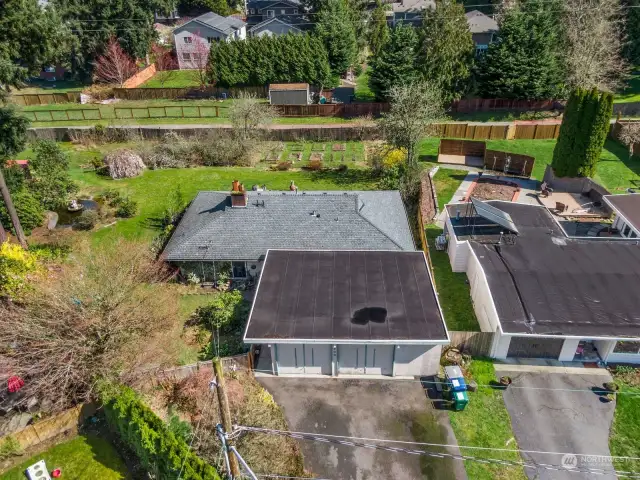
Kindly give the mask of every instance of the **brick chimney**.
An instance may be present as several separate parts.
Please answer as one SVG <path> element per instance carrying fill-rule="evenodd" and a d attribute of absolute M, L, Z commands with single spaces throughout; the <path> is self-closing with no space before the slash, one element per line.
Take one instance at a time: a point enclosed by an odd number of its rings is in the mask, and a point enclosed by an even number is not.
<path fill-rule="evenodd" d="M 232 189 L 230 194 L 231 200 L 231 206 L 235 208 L 238 207 L 246 207 L 248 202 L 247 192 L 246 191 L 243 184 L 237 180 L 233 180 L 232 185 Z"/>

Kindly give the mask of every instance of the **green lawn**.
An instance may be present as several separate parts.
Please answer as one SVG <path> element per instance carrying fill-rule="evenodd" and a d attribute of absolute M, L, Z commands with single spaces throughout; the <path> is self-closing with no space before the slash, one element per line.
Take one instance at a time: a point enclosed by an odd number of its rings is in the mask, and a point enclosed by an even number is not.
<path fill-rule="evenodd" d="M 465 410 L 461 412 L 450 411 L 449 417 L 455 435 L 459 445 L 517 449 L 518 447 L 513 435 L 510 418 L 503 401 L 502 391 L 485 386 L 480 388 L 475 392 L 469 392 L 469 403 Z M 469 479 L 478 480 L 526 480 L 522 467 L 517 467 L 493 464 L 485 464 L 473 461 L 465 461 L 465 467 Z M 482 359 L 474 359 L 469 368 L 472 377 L 480 385 L 487 385 L 496 380 L 494 368 L 491 361 Z M 523 461 L 518 452 L 506 452 L 463 449 L 461 453 L 482 458 L 489 458 L 513 461 Z"/>
<path fill-rule="evenodd" d="M 356 82 L 355 95 L 356 101 L 362 102 L 366 101 L 371 102 L 375 100 L 375 96 L 369 87 L 368 80 L 369 82 L 369 72 L 368 67 L 365 67 L 360 75 L 356 78 Z"/>
<path fill-rule="evenodd" d="M 622 92 L 618 93 L 615 97 L 614 103 L 621 103 L 640 102 L 640 75 L 637 74 L 632 76 L 628 82 L 626 88 Z"/>
<path fill-rule="evenodd" d="M 266 184 L 270 190 L 287 190 L 291 181 L 295 181 L 300 190 L 364 190 L 375 189 L 376 179 L 372 178 L 368 170 L 350 169 L 346 172 L 326 171 L 313 172 L 307 171 L 274 171 L 245 167 L 206 167 L 145 171 L 142 176 L 130 179 L 115 180 L 81 169 L 81 165 L 89 165 L 94 157 L 102 158 L 105 152 L 126 146 L 121 144 L 111 144 L 90 148 L 86 148 L 65 143 L 63 147 L 70 153 L 70 173 L 84 194 L 96 195 L 107 189 L 115 189 L 137 201 L 140 208 L 139 215 L 133 218 L 119 221 L 115 226 L 96 231 L 93 235 L 98 239 L 108 238 L 112 233 L 121 234 L 131 238 L 152 239 L 158 232 L 158 218 L 168 204 L 171 191 L 179 185 L 185 197 L 191 200 L 199 190 L 229 190 L 233 179 L 242 180 L 249 187 L 254 184 Z M 27 150 L 16 157 L 20 158 L 31 158 L 32 152 Z"/>
<path fill-rule="evenodd" d="M 299 142 L 286 142 L 282 151 L 279 157 L 280 162 L 291 161 L 294 168 L 298 168 L 307 166 L 312 156 L 316 159 L 322 156 L 323 166 L 330 167 L 334 167 L 343 164 L 350 166 L 354 166 L 361 163 L 365 160 L 363 143 L 354 141 L 342 142 L 338 141 L 330 142 L 316 142 L 303 141 Z M 273 152 L 271 159 L 275 164 L 275 154 L 278 152 Z"/>
<path fill-rule="evenodd" d="M 17 95 L 26 94 L 63 93 L 75 91 L 80 91 L 88 85 L 75 80 L 62 80 L 54 82 L 50 82 L 43 80 L 34 80 L 27 82 L 25 87 L 18 90 L 14 90 L 13 93 Z"/>
<path fill-rule="evenodd" d="M 200 84 L 198 80 L 198 72 L 190 70 L 171 70 L 158 72 L 150 79 L 140 86 L 140 88 L 175 88 L 198 87 Z"/>
<path fill-rule="evenodd" d="M 435 246 L 435 238 L 442 233 L 442 229 L 434 225 L 428 225 L 426 229 L 426 234 L 433 271 L 435 281 L 441 306 L 448 330 L 457 331 L 481 331 L 473 307 L 470 294 L 470 288 L 467 282 L 466 273 L 458 273 L 452 272 L 447 251 L 436 251 Z"/>
<path fill-rule="evenodd" d="M 640 160 L 637 156 L 629 159 L 627 148 L 613 140 L 607 139 L 603 149 L 594 180 L 601 184 L 613 193 L 621 193 L 629 187 L 640 188 Z M 551 163 L 556 140 L 488 140 L 486 148 L 535 156 L 536 160 L 532 176 L 538 180 L 542 179 L 547 165 Z M 438 138 L 425 138 L 419 144 L 419 154 L 422 161 L 436 162 L 439 140 Z"/>
<path fill-rule="evenodd" d="M 52 126 L 70 126 L 124 124 L 212 124 L 229 123 L 228 114 L 228 109 L 234 100 L 166 100 L 122 101 L 108 105 L 56 104 L 21 107 L 23 114 L 31 121 L 33 127 Z M 336 117 L 282 117 L 276 119 L 275 123 L 284 124 L 316 124 L 347 123 L 352 120 Z"/>
<path fill-rule="evenodd" d="M 463 170 L 450 169 L 444 168 L 439 168 L 433 179 L 436 190 L 439 211 L 443 211 L 444 205 L 451 202 L 454 194 L 468 173 Z"/>
<path fill-rule="evenodd" d="M 61 478 L 65 480 L 86 480 L 90 479 L 111 480 L 117 480 L 130 479 L 131 477 L 124 462 L 111 443 L 100 437 L 90 434 L 76 437 L 69 441 L 56 445 L 45 452 L 30 458 L 18 466 L 0 476 L 0 480 L 25 480 L 26 477 L 24 473 L 27 467 L 40 460 L 45 460 L 49 472 L 56 468 L 60 468 L 62 472 Z"/>
<path fill-rule="evenodd" d="M 611 455 L 617 456 L 640 457 L 640 410 L 639 406 L 640 396 L 628 395 L 617 395 L 614 417 L 610 431 L 609 444 Z M 612 373 L 616 382 L 621 388 L 621 392 L 634 393 L 640 395 L 640 370 L 627 367 L 619 367 Z M 614 462 L 616 469 L 620 471 L 640 471 L 640 461 L 633 461 L 619 460 Z"/>

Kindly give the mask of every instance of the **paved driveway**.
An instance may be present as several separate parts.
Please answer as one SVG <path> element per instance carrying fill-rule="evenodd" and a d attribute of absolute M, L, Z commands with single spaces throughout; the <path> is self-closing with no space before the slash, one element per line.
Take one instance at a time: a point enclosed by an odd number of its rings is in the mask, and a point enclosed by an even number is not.
<path fill-rule="evenodd" d="M 447 412 L 433 409 L 420 383 L 388 380 L 362 380 L 258 377 L 259 382 L 264 385 L 283 409 L 291 430 L 350 436 L 452 444 L 456 443 L 450 427 Z M 305 468 L 319 477 L 338 480 L 363 480 L 466 479 L 462 462 L 407 454 L 303 440 L 299 440 L 304 456 Z"/>
<path fill-rule="evenodd" d="M 610 377 L 601 375 L 550 373 L 514 373 L 500 372 L 500 375 L 510 375 L 513 379 L 513 386 L 519 386 L 574 390 L 581 391 L 531 390 L 511 388 L 504 392 L 504 400 L 511 418 L 513 430 L 520 448 L 526 450 L 561 452 L 573 452 L 596 455 L 610 455 L 608 444 L 609 433 L 615 407 L 615 403 L 603 403 L 598 395 L 589 391 L 593 386 L 602 387 L 603 382 L 609 381 Z M 584 480 L 596 478 L 604 480 L 616 479 L 614 475 L 596 475 L 584 473 L 545 470 L 528 468 L 524 470 L 530 479 L 543 480 Z M 523 454 L 524 460 L 538 463 L 563 464 L 562 456 L 541 454 Z M 593 463 L 577 457 L 577 467 L 585 468 L 614 469 L 609 461 Z"/>

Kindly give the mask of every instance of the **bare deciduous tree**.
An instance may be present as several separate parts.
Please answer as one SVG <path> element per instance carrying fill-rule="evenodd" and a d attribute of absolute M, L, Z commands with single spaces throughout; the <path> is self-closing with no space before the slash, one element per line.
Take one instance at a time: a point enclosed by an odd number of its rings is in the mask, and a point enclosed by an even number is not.
<path fill-rule="evenodd" d="M 205 88 L 207 81 L 208 58 L 209 56 L 210 47 L 207 40 L 201 36 L 199 30 L 194 34 L 191 51 L 191 63 L 194 69 L 195 80 L 198 82 L 201 89 Z"/>
<path fill-rule="evenodd" d="M 177 74 L 178 63 L 173 53 L 173 48 L 155 44 L 152 47 L 152 53 L 156 67 L 156 72 L 163 72 L 158 76 L 162 87 L 169 81 L 173 79 Z"/>
<path fill-rule="evenodd" d="M 640 122 L 629 122 L 627 123 L 621 124 L 621 127 L 618 136 L 619 141 L 629 148 L 629 159 L 638 152 L 635 150 L 640 149 Z"/>
<path fill-rule="evenodd" d="M 427 82 L 416 82 L 411 84 L 396 86 L 390 90 L 390 110 L 382 119 L 381 124 L 384 138 L 390 144 L 397 148 L 404 149 L 407 153 L 407 159 L 410 164 L 415 164 L 417 160 L 417 144 L 422 138 L 430 133 L 430 126 L 446 118 L 442 93 L 438 88 Z"/>
<path fill-rule="evenodd" d="M 624 33 L 624 12 L 619 0 L 567 0 L 564 4 L 564 11 L 562 19 L 566 36 L 566 45 L 564 49 L 564 54 L 568 79 L 567 83 L 570 88 L 597 88 L 604 91 L 614 91 L 621 86 L 628 67 L 622 55 L 622 48 L 625 42 Z"/>
<path fill-rule="evenodd" d="M 271 124 L 278 115 L 277 110 L 273 107 L 257 98 L 256 94 L 241 92 L 230 106 L 228 115 L 236 133 L 243 139 L 247 139 L 259 130 L 266 127 Z"/>
<path fill-rule="evenodd" d="M 105 49 L 104 53 L 97 58 L 95 62 L 94 80 L 98 82 L 117 85 L 123 87 L 127 79 L 134 75 L 137 71 L 137 67 L 135 61 L 124 51 L 115 37 L 111 37 Z"/>
<path fill-rule="evenodd" d="M 61 272 L 40 280 L 33 285 L 33 291 L 20 303 L 0 304 L 0 368 L 24 379 L 27 394 L 50 401 L 54 410 L 64 408 L 71 404 L 89 400 L 97 380 L 116 380 L 129 383 L 135 380 L 143 366 L 157 365 L 163 362 L 164 349 L 162 339 L 177 317 L 177 300 L 167 288 L 162 288 L 159 283 L 167 278 L 167 272 L 162 264 L 155 261 L 145 244 L 127 242 L 120 240 L 96 250 L 84 249 L 74 255 L 74 261 L 64 265 Z"/>

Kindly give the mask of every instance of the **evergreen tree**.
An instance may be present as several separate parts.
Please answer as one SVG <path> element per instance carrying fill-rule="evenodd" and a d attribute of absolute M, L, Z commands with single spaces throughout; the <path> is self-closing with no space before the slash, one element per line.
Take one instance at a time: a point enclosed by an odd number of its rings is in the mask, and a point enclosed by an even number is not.
<path fill-rule="evenodd" d="M 460 98 L 468 88 L 474 57 L 475 46 L 469 29 L 463 5 L 453 0 L 436 0 L 435 9 L 426 9 L 420 33 L 420 45 L 417 53 L 418 61 L 418 69 L 425 79 L 440 89 L 446 101 L 452 101 Z"/>
<path fill-rule="evenodd" d="M 345 0 L 324 0 L 321 8 L 316 18 L 315 32 L 323 42 L 326 48 L 328 55 L 332 73 L 335 76 L 343 75 L 356 61 L 358 51 L 355 28 L 352 19 L 350 9 Z"/>
<path fill-rule="evenodd" d="M 556 175 L 563 177 L 588 176 L 593 176 L 609 131 L 609 123 L 613 108 L 613 96 L 609 93 L 600 93 L 595 89 L 588 91 L 577 89 L 571 93 L 564 115 L 559 137 L 554 152 L 552 165 Z"/>
<path fill-rule="evenodd" d="M 538 99 L 556 98 L 561 93 L 563 74 L 559 51 L 561 47 L 559 22 L 557 12 L 559 8 L 557 1 L 547 2 L 543 0 L 522 0 L 521 2 L 505 10 L 495 42 L 491 44 L 480 62 L 478 74 L 478 90 L 481 97 L 488 98 Z"/>
<path fill-rule="evenodd" d="M 386 100 L 392 87 L 401 84 L 411 83 L 416 77 L 416 52 L 418 40 L 414 27 L 400 24 L 392 30 L 389 41 L 385 43 L 379 53 L 371 60 L 370 67 L 369 85 L 378 100 Z"/>
<path fill-rule="evenodd" d="M 374 56 L 378 55 L 382 47 L 389 39 L 390 35 L 385 12 L 384 5 L 378 0 L 376 7 L 372 12 L 369 30 L 369 50 L 371 55 Z"/>
<path fill-rule="evenodd" d="M 229 6 L 226 0 L 180 0 L 178 3 L 178 11 L 183 16 L 187 15 L 190 16 L 197 16 L 211 11 L 225 17 L 231 13 Z"/>

